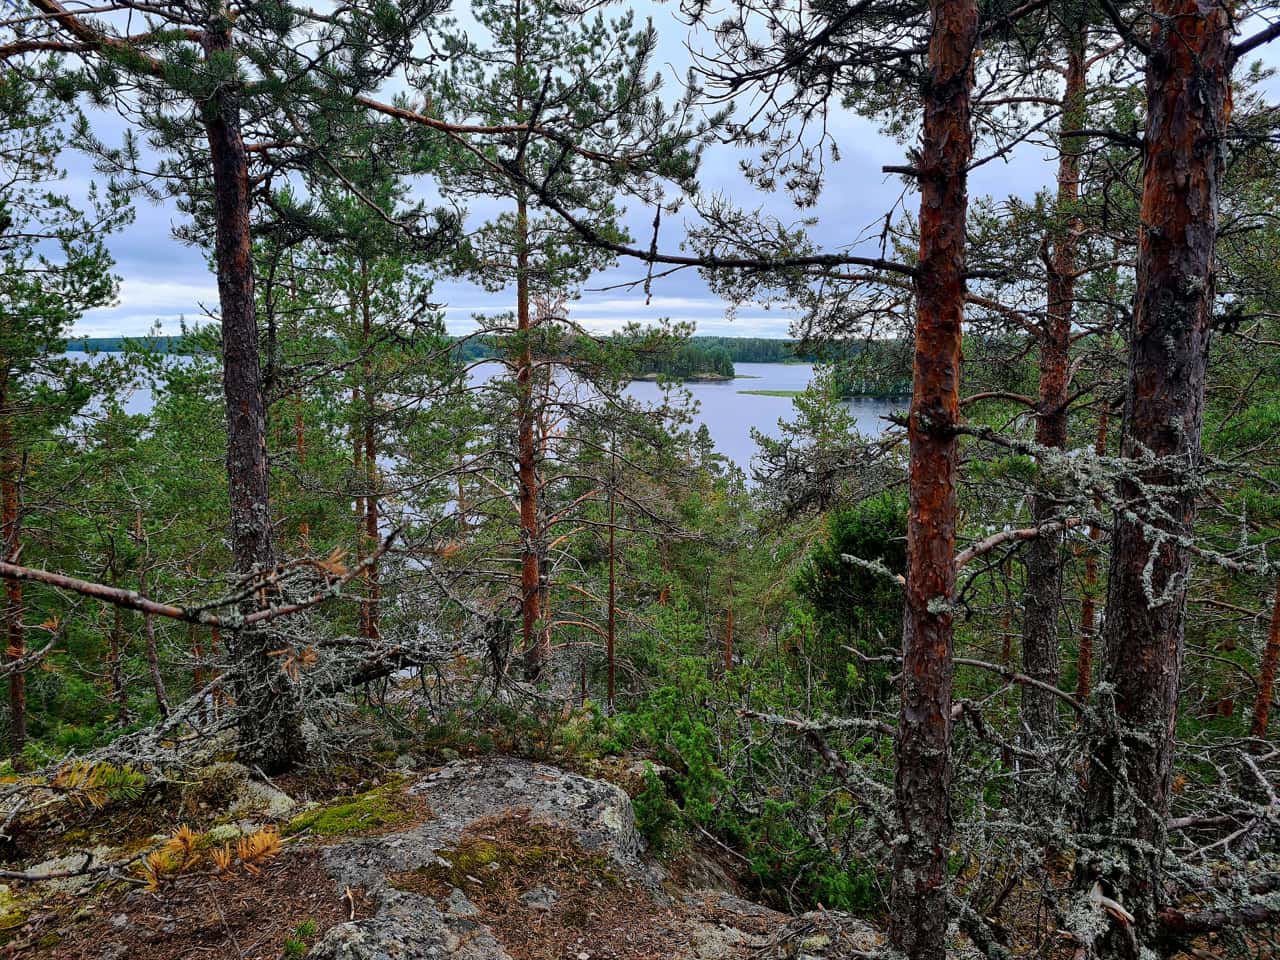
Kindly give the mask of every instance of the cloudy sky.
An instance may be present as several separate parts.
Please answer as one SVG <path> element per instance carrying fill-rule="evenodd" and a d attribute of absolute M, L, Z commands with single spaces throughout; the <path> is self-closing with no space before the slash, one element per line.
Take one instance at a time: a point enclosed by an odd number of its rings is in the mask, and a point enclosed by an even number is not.
<path fill-rule="evenodd" d="M 217 290 L 202 251 L 179 243 L 171 233 L 183 216 L 169 205 L 155 205 L 139 197 L 134 223 L 108 240 L 122 280 L 118 305 L 88 313 L 75 330 L 85 336 L 137 335 L 158 324 L 166 332 L 176 331 L 180 318 L 200 319 L 216 308 Z M 784 220 L 816 215 L 815 237 L 833 246 L 842 246 L 880 221 L 902 192 L 901 179 L 880 173 L 882 165 L 903 162 L 903 148 L 866 120 L 846 113 L 831 117 L 830 128 L 840 147 L 841 160 L 830 168 L 825 194 L 815 210 L 797 211 L 781 196 L 757 194 L 745 183 L 738 170 L 741 150 L 719 145 L 708 152 L 702 166 L 702 187 L 707 192 L 724 191 L 741 206 L 758 206 Z M 696 321 L 699 333 L 744 336 L 786 336 L 790 317 L 785 310 L 746 306 L 727 319 L 724 307 L 693 270 L 655 280 L 648 305 L 641 289 L 604 289 L 644 276 L 644 264 L 625 261 L 590 280 L 573 310 L 575 319 L 601 332 L 634 320 L 643 322 L 665 317 L 678 321 Z M 971 178 L 970 195 L 1030 195 L 1048 185 L 1054 173 L 1051 160 L 1033 148 L 1025 147 L 1010 160 L 981 166 Z M 685 43 L 697 50 L 711 46 L 706 34 L 692 34 L 678 19 L 674 4 L 631 3 L 638 15 L 652 17 L 661 39 L 658 59 L 669 95 L 679 91 L 690 59 Z M 454 332 L 469 330 L 473 313 L 510 310 L 511 294 L 492 294 L 464 282 L 439 280 L 432 298 L 445 305 L 447 325 Z M 119 138 L 121 123 L 116 116 L 99 112 L 90 118 L 107 143 Z M 659 247 L 674 252 L 684 236 L 680 222 L 665 221 Z M 635 209 L 627 216 L 634 236 L 648 239 L 652 213 Z M 69 165 L 73 187 L 83 188 L 93 173 L 85 160 L 73 158 Z M 456 0 L 454 15 L 466 21 L 469 0 Z M 1272 63 L 1280 62 L 1280 51 L 1265 53 Z"/>

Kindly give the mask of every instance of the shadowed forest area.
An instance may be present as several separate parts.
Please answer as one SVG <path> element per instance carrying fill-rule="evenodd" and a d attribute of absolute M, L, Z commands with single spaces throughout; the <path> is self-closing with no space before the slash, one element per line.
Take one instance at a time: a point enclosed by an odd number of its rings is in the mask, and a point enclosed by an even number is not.
<path fill-rule="evenodd" d="M 524 960 L 1274 957 L 1280 944 L 1280 757 L 1274 713 L 1280 646 L 1280 219 L 1280 10 L 1224 0 L 691 0 L 655 6 L 580 0 L 399 0 L 12 0 L 0 9 L 0 558 L 4 757 L 0 770 L 0 957 Z M 747 465 L 721 455 L 682 384 L 734 379 L 736 363 L 804 362 L 815 374 Z M 185 250 L 206 262 L 217 298 L 144 337 L 94 326 Z M 701 337 L 674 294 L 698 289 L 745 335 Z M 850 396 L 901 404 L 874 436 L 858 431 Z M 115 254 L 157 204 L 173 229 L 147 238 L 143 259 Z M 635 313 L 592 314 L 602 290 Z M 869 224 L 846 212 L 884 197 Z"/>

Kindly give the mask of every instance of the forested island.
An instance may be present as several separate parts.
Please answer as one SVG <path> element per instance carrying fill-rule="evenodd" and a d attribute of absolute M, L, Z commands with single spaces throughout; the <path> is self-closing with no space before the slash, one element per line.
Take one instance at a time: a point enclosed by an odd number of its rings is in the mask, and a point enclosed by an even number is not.
<path fill-rule="evenodd" d="M 656 345 L 632 338 L 630 375 L 638 379 L 655 379 L 661 376 L 677 380 L 732 380 L 735 376 L 734 363 L 826 363 L 835 368 L 841 394 L 846 397 L 866 396 L 905 397 L 910 395 L 910 344 L 901 340 L 842 342 L 807 347 L 798 341 L 782 338 L 692 336 Z M 189 354 L 211 350 L 208 338 L 194 334 L 186 336 L 101 337 L 69 338 L 59 346 L 66 351 L 120 353 L 128 349 L 165 354 Z M 462 362 L 497 358 L 502 355 L 502 347 L 495 339 L 471 335 L 453 337 L 455 357 Z"/>
<path fill-rule="evenodd" d="M 977 0 L 567 4 L 560 0 L 350 0 L 346 3 L 10 0 L 0 12 L 0 671 L 0 956 L 62 960 L 1264 960 L 1280 947 L 1280 260 L 1280 15 L 1274 5 L 1220 0 L 979 4 Z M 755 453 L 727 458 L 698 405 L 717 403 Z M 708 318 L 770 337 L 699 337 L 691 316 Z M 760 362 L 795 379 L 729 383 Z"/>

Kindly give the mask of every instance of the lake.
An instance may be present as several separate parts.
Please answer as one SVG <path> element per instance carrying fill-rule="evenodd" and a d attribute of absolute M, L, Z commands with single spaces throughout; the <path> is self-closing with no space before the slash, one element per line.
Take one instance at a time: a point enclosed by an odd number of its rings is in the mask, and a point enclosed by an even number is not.
<path fill-rule="evenodd" d="M 759 363 L 734 363 L 737 380 L 706 383 L 686 383 L 685 387 L 700 406 L 694 416 L 694 429 L 700 424 L 706 424 L 718 451 L 749 473 L 750 461 L 758 450 L 750 432 L 754 428 L 772 437 L 781 435 L 777 424 L 779 418 L 790 420 L 794 416 L 792 398 L 746 394 L 739 391 L 797 391 L 805 389 L 812 378 L 813 368 L 808 364 Z M 882 417 L 906 407 L 906 401 L 861 398 L 847 401 L 861 434 L 877 437 L 888 426 Z M 655 382 L 635 381 L 628 388 L 628 393 L 641 401 L 657 402 L 663 393 Z"/>
<path fill-rule="evenodd" d="M 736 363 L 736 380 L 717 382 L 693 382 L 683 385 L 698 404 L 692 428 L 705 423 L 719 452 L 749 473 L 751 459 L 758 451 L 750 433 L 754 428 L 774 438 L 780 435 L 777 420 L 793 418 L 792 398 L 746 394 L 744 390 L 800 391 L 809 384 L 814 369 L 808 364 L 754 363 Z M 877 437 L 886 427 L 883 417 L 905 407 L 907 401 L 861 398 L 847 401 L 861 434 Z M 658 403 L 662 397 L 662 389 L 653 381 L 633 381 L 626 391 L 637 400 Z M 151 407 L 150 390 L 138 389 L 125 402 L 127 413 L 146 413 Z M 92 360 L 92 354 L 71 353 L 77 359 Z"/>

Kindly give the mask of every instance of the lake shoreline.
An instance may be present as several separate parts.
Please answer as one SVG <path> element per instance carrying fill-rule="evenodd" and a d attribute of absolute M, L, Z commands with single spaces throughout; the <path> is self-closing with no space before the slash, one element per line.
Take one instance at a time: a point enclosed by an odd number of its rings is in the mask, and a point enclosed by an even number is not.
<path fill-rule="evenodd" d="M 855 400 L 863 400 L 885 402 L 906 402 L 911 400 L 910 394 L 891 394 L 856 393 L 843 395 L 838 399 L 842 401 Z M 783 398 L 793 398 L 803 394 L 804 390 L 788 389 L 745 389 L 736 391 L 740 395 L 744 395 Z"/>
<path fill-rule="evenodd" d="M 726 383 L 738 378 L 737 376 L 731 377 L 713 373 L 704 373 L 680 377 L 670 376 L 665 378 L 676 382 L 701 383 Z M 657 382 L 661 375 L 651 372 L 633 375 L 629 379 L 639 382 Z M 744 379 L 758 379 L 758 377 L 748 377 Z"/>
<path fill-rule="evenodd" d="M 687 428 L 695 430 L 704 425 L 709 430 L 717 452 L 749 474 L 752 459 L 759 452 L 754 433 L 776 438 L 781 435 L 778 420 L 793 420 L 796 416 L 792 401 L 812 379 L 812 367 L 804 364 L 767 362 L 753 363 L 736 364 L 734 380 L 752 380 L 756 383 L 733 387 L 728 379 L 687 382 L 686 388 L 696 405 Z M 907 397 L 856 396 L 848 399 L 848 408 L 854 419 L 856 428 L 863 436 L 878 436 L 885 428 L 883 417 L 901 410 Z M 625 391 L 633 400 L 657 406 L 670 401 L 666 388 L 652 379 L 633 379 Z M 131 414 L 146 413 L 152 408 L 153 398 L 149 389 L 144 385 L 128 398 L 126 409 Z M 191 362 L 188 357 L 171 354 L 172 362 Z M 77 356 L 91 363 L 94 355 L 75 352 Z M 754 399 L 741 399 L 748 392 Z"/>

